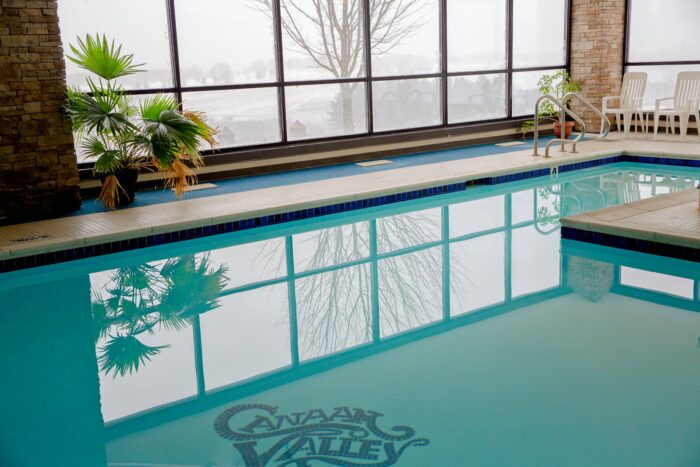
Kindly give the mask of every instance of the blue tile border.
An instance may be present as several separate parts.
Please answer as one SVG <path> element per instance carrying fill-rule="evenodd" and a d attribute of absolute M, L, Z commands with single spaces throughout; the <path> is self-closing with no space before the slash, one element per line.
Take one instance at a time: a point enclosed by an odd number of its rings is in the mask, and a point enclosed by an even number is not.
<path fill-rule="evenodd" d="M 697 262 L 700 262 L 700 249 L 674 245 L 652 241 L 639 239 L 583 230 L 570 227 L 561 227 L 561 234 L 562 238 L 628 250 Z"/>
<path fill-rule="evenodd" d="M 518 173 L 484 178 L 435 187 L 359 200 L 355 200 L 331 205 L 231 222 L 161 234 L 156 234 L 132 239 L 17 258 L 12 258 L 0 261 L 0 273 L 24 269 L 114 253 L 226 233 L 350 211 L 461 191 L 470 186 L 481 185 L 492 185 L 524 180 L 549 175 L 553 172 L 550 167 Z M 623 162 L 634 162 L 650 164 L 690 167 L 700 167 L 700 160 L 678 159 L 662 157 L 635 155 L 619 155 L 558 166 L 558 172 L 562 173 Z"/>

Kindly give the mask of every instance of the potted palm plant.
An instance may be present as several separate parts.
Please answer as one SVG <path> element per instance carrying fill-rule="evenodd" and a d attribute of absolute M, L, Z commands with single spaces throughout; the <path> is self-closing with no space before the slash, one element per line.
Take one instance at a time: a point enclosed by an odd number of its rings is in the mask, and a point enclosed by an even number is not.
<path fill-rule="evenodd" d="M 66 110 L 71 119 L 76 140 L 85 156 L 95 160 L 93 172 L 103 183 L 99 197 L 105 207 L 112 209 L 133 202 L 138 174 L 143 168 L 165 173 L 165 186 L 173 189 L 179 198 L 188 186 L 197 181 L 192 167 L 204 165 L 200 151 L 206 146 L 214 148 L 216 130 L 208 125 L 202 112 L 182 110 L 173 96 L 160 93 L 145 97 L 136 105 L 118 82 L 119 78 L 143 71 L 142 64 L 134 64 L 132 55 L 122 53 L 121 47 L 99 35 L 88 35 L 83 39 L 79 37 L 76 45 L 70 45 L 70 60 L 97 77 L 87 77 L 87 89 L 68 88 Z"/>
<path fill-rule="evenodd" d="M 562 102 L 566 94 L 570 92 L 580 92 L 582 88 L 581 82 L 572 80 L 569 74 L 564 70 L 560 70 L 555 73 L 543 75 L 538 82 L 539 91 L 541 95 L 551 95 L 561 102 L 564 106 L 568 107 L 570 103 L 570 98 L 566 102 Z M 552 121 L 554 128 L 554 133 L 557 138 L 561 138 L 562 133 L 559 118 L 559 110 L 550 100 L 544 100 L 539 106 L 537 118 L 539 120 Z M 523 136 L 534 129 L 534 120 L 529 120 L 520 125 L 519 130 Z M 568 138 L 573 130 L 574 122 L 565 122 L 564 138 Z"/>

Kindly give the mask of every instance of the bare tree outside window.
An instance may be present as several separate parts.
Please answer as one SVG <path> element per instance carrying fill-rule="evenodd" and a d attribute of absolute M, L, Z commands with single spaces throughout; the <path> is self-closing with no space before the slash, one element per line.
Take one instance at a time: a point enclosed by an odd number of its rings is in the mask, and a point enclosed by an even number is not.
<path fill-rule="evenodd" d="M 290 80 L 307 80 L 310 72 L 315 78 L 328 79 L 341 79 L 361 77 L 366 75 L 363 0 L 280 0 L 280 11 L 285 51 L 285 79 Z M 428 0 L 370 0 L 370 47 L 373 56 L 386 54 L 415 33 L 423 25 L 423 13 L 430 3 Z M 341 115 L 332 117 L 340 120 L 345 134 L 353 133 L 355 123 L 353 103 L 353 94 L 364 86 L 360 83 L 341 83 L 339 96 L 340 106 L 334 104 L 333 109 L 339 109 Z M 273 0 L 249 0 L 251 6 L 271 16 L 273 9 Z M 293 66 L 295 58 L 302 60 L 297 69 Z"/>

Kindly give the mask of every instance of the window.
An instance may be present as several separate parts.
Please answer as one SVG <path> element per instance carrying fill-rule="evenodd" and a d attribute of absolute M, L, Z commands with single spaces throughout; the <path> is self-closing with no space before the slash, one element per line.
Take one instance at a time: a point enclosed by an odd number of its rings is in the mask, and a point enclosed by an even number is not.
<path fill-rule="evenodd" d="M 440 90 L 440 80 L 436 78 L 382 81 L 373 83 L 375 131 L 387 131 L 405 128 L 412 128 L 440 125 L 441 119 Z"/>
<path fill-rule="evenodd" d="M 170 41 L 165 1 L 122 0 L 118 1 L 92 0 L 62 0 L 57 4 L 62 38 L 65 52 L 70 55 L 69 44 L 76 44 L 78 37 L 83 38 L 88 34 L 94 35 L 98 31 L 121 45 L 124 53 L 134 54 L 134 64 L 146 64 L 142 67 L 147 71 L 124 77 L 121 81 L 127 89 L 153 89 L 173 86 L 173 71 L 171 66 Z M 83 86 L 88 73 L 70 61 L 66 60 L 67 85 L 72 86 Z"/>
<path fill-rule="evenodd" d="M 626 26 L 628 34 L 627 48 L 625 52 L 626 71 L 643 71 L 648 73 L 648 78 L 644 105 L 654 105 L 655 99 L 674 96 L 676 76 L 681 71 L 700 71 L 700 42 L 691 39 L 697 36 L 696 28 L 697 19 L 700 15 L 700 3 L 692 0 L 630 0 Z"/>
<path fill-rule="evenodd" d="M 305 85 L 286 88 L 287 133 L 289 141 L 336 136 L 351 135 L 367 131 L 364 83 L 341 83 L 339 84 Z"/>
<path fill-rule="evenodd" d="M 697 37 L 697 21 L 700 16 L 700 2 L 693 0 L 631 0 L 628 24 L 628 62 L 637 62 L 700 61 L 700 41 L 688 39 Z"/>
<path fill-rule="evenodd" d="M 344 267 L 323 273 L 314 274 L 297 280 L 295 284 L 296 288 L 299 357 L 301 361 L 321 357 L 367 343 L 372 340 L 372 321 L 370 283 L 370 268 L 368 264 Z"/>
<path fill-rule="evenodd" d="M 454 238 L 498 228 L 503 227 L 505 223 L 505 203 L 504 196 L 496 196 L 455 204 L 449 206 L 450 226 L 449 234 L 450 238 Z"/>
<path fill-rule="evenodd" d="M 371 0 L 370 16 L 372 20 L 371 31 L 372 71 L 374 76 L 387 76 L 408 75 L 440 72 L 440 65 L 439 0 L 417 0 L 410 2 L 400 2 L 385 0 Z"/>
<path fill-rule="evenodd" d="M 515 118 L 517 116 L 534 115 L 534 106 L 537 100 L 541 95 L 539 91 L 538 84 L 539 79 L 545 74 L 555 73 L 558 70 L 553 70 L 535 71 L 517 72 L 512 74 L 512 114 Z"/>
<path fill-rule="evenodd" d="M 513 33 L 513 63 L 515 68 L 521 68 L 551 66 L 560 66 L 566 63 L 566 12 L 567 2 L 563 0 L 514 0 Z"/>
<path fill-rule="evenodd" d="M 178 46 L 181 79 L 184 86 L 200 86 L 238 84 L 276 81 L 275 48 L 274 30 L 271 16 L 258 8 L 252 8 L 247 2 L 223 0 L 199 0 L 195 2 L 187 0 L 176 0 Z M 252 48 L 247 44 L 256 44 Z"/>
<path fill-rule="evenodd" d="M 448 0 L 447 30 L 448 50 L 448 69 L 452 72 L 464 71 L 501 70 L 507 68 L 506 43 L 506 1 L 498 0 Z"/>
<path fill-rule="evenodd" d="M 203 367 L 206 389 L 209 390 L 237 383 L 291 365 L 289 316 L 286 284 L 278 284 L 233 294 L 220 299 L 221 306 L 200 316 Z M 254 359 L 243 357 L 246 355 L 255 355 Z"/>
<path fill-rule="evenodd" d="M 450 314 L 456 316 L 481 308 L 505 301 L 505 236 L 504 232 L 493 233 L 454 243 L 450 247 L 450 261 L 452 282 L 456 285 L 451 288 Z"/>
<path fill-rule="evenodd" d="M 281 138 L 277 100 L 277 91 L 273 88 L 250 88 L 219 91 L 199 92 L 189 92 L 183 93 L 183 107 L 194 109 L 205 112 L 209 123 L 218 129 L 217 140 L 222 147 L 230 147 L 245 146 L 278 142 Z"/>
<path fill-rule="evenodd" d="M 503 118 L 507 117 L 507 100 L 506 89 L 507 83 L 505 74 L 490 74 L 486 75 L 453 76 L 448 79 L 448 87 L 449 123 L 471 122 Z"/>
<path fill-rule="evenodd" d="M 378 268 L 380 328 L 382 338 L 415 329 L 442 319 L 442 283 L 441 276 L 437 273 L 435 265 L 440 265 L 443 261 L 440 247 L 434 247 L 406 254 L 384 258 L 378 261 Z"/>
<path fill-rule="evenodd" d="M 285 80 L 292 81 L 349 78 L 364 76 L 364 62 L 363 15 L 362 2 L 356 1 L 347 2 L 331 1 L 329 7 L 316 10 L 316 2 L 291 0 L 281 0 L 281 24 L 283 33 Z"/>
<path fill-rule="evenodd" d="M 691 279 L 665 274 L 622 266 L 620 269 L 620 284 L 628 286 L 666 294 L 692 300 L 694 295 L 694 281 Z"/>
<path fill-rule="evenodd" d="M 146 2 L 134 0 L 61 0 L 58 5 L 65 52 L 76 37 L 100 31 L 121 45 L 146 71 L 122 79 L 128 93 L 139 96 L 161 92 L 173 95 L 186 108 L 202 110 L 219 130 L 219 150 L 254 148 L 258 146 L 347 137 L 502 120 L 531 115 L 538 92 L 536 84 L 540 76 L 564 68 L 567 62 L 567 17 L 570 0 L 324 0 L 318 9 L 314 1 L 286 0 L 154 0 Z M 675 47 L 680 57 L 699 53 L 692 44 L 680 48 L 675 34 L 667 34 L 654 46 Z M 67 61 L 67 84 L 84 86 L 86 73 Z M 690 23 L 664 9 L 664 21 L 688 28 Z M 648 34 L 632 32 L 631 48 L 650 40 Z M 658 87 L 666 94 L 671 80 L 668 73 L 660 74 Z M 642 31 L 646 20 L 636 12 L 632 18 Z M 649 59 L 632 54 L 633 59 Z"/>

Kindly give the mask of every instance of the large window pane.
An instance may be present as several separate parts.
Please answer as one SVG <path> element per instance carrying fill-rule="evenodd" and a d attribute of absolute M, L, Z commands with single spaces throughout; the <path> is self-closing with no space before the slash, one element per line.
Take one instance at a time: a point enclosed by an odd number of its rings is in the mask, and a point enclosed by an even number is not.
<path fill-rule="evenodd" d="M 634 62 L 700 60 L 700 43 L 697 39 L 698 34 L 697 29 L 700 16 L 700 3 L 696 0 L 631 0 L 629 23 L 628 61 Z"/>
<path fill-rule="evenodd" d="M 441 236 L 441 211 L 438 207 L 376 219 L 377 231 L 377 251 L 381 254 L 412 247 L 440 240 Z"/>
<path fill-rule="evenodd" d="M 76 44 L 76 36 L 84 38 L 86 34 L 106 34 L 109 39 L 123 45 L 122 52 L 134 55 L 134 63 L 144 63 L 143 69 L 148 71 L 129 75 L 119 80 L 127 89 L 140 89 L 168 87 L 173 86 L 166 5 L 166 1 L 122 0 L 116 1 L 94 0 L 62 0 L 57 3 L 64 51 L 70 54 L 69 44 Z M 88 73 L 66 59 L 67 84 L 74 86 L 83 86 Z"/>
<path fill-rule="evenodd" d="M 566 25 L 567 21 L 566 6 L 566 0 L 514 0 L 513 25 L 513 64 L 515 68 L 564 65 L 566 60 Z"/>
<path fill-rule="evenodd" d="M 90 274 L 92 294 L 92 307 L 100 333 L 96 343 L 96 353 L 99 370 L 101 406 L 104 420 L 108 422 L 193 396 L 197 393 L 194 344 L 190 313 L 195 294 L 187 295 L 178 293 L 181 282 L 169 280 L 166 270 L 182 272 L 181 266 L 189 263 L 189 256 L 161 261 L 127 266 L 123 268 Z M 176 317 L 164 311 L 169 305 L 178 310 L 189 310 Z M 164 295 L 172 297 L 166 306 L 162 305 Z M 202 266 L 201 258 L 195 263 Z M 210 263 L 213 270 L 218 264 Z"/>
<path fill-rule="evenodd" d="M 281 0 L 284 53 L 285 79 L 289 81 L 358 77 L 364 75 L 364 53 L 362 0 L 332 0 L 320 2 L 323 7 L 317 8 L 319 2 L 304 0 Z M 255 2 L 267 5 L 268 1 Z"/>
<path fill-rule="evenodd" d="M 348 135 L 367 132 L 366 113 L 366 95 L 364 83 L 343 83 L 340 84 L 295 86 L 286 88 L 287 131 L 289 140 L 300 140 L 314 138 Z"/>
<path fill-rule="evenodd" d="M 223 0 L 177 0 L 176 5 L 178 48 L 182 84 L 186 86 L 220 85 L 272 81 L 276 79 L 273 25 L 270 12 L 265 10 L 261 2 L 261 8 L 253 8 L 250 2 Z M 151 1 L 142 3 L 164 3 Z M 252 48 L 246 44 L 256 44 Z"/>
<path fill-rule="evenodd" d="M 324 273 L 312 275 L 296 281 L 297 313 L 300 358 L 302 361 L 327 355 L 372 341 L 372 321 L 370 281 L 370 268 L 368 264 L 357 265 Z"/>
<path fill-rule="evenodd" d="M 448 70 L 452 72 L 459 71 L 474 71 L 506 68 L 506 0 L 448 0 L 447 5 L 448 63 Z"/>
<path fill-rule="evenodd" d="M 139 345 L 157 349 L 157 354 L 152 356 L 140 366 L 138 371 L 127 372 L 122 375 L 100 371 L 100 391 L 102 411 L 105 422 L 107 422 L 190 397 L 194 396 L 197 391 L 195 369 L 194 344 L 191 326 L 188 324 L 179 329 L 171 329 L 165 326 L 157 326 L 154 331 L 138 336 Z M 116 337 L 109 336 L 98 340 L 96 348 L 99 356 L 105 355 L 104 349 L 109 347 Z M 114 330 L 115 336 L 119 332 Z"/>
<path fill-rule="evenodd" d="M 534 203 L 535 191 L 531 189 L 517 192 L 511 194 L 511 220 L 512 224 L 517 224 L 525 222 L 533 221 L 534 217 L 534 209 L 535 211 Z"/>
<path fill-rule="evenodd" d="M 507 117 L 507 107 L 506 74 L 490 74 L 488 75 L 476 75 L 453 77 L 448 78 L 448 123 L 456 123 L 503 118 Z"/>
<path fill-rule="evenodd" d="M 558 70 L 546 70 L 544 71 L 518 72 L 512 74 L 512 114 L 514 117 L 534 114 L 534 106 L 537 100 L 541 95 L 537 84 L 542 75 L 555 73 Z"/>
<path fill-rule="evenodd" d="M 551 289 L 560 285 L 560 255 L 559 251 L 560 237 L 555 233 L 547 235 L 540 232 L 533 226 L 514 229 L 512 233 L 512 257 L 511 261 L 512 285 L 512 296 L 516 297 Z"/>
<path fill-rule="evenodd" d="M 485 231 L 496 228 L 503 227 L 505 223 L 505 204 L 504 195 L 479 199 L 449 206 L 449 237 L 453 238 Z"/>
<path fill-rule="evenodd" d="M 658 65 L 656 66 L 636 66 L 628 67 L 626 71 L 642 71 L 648 73 L 646 90 L 644 98 L 644 105 L 651 106 L 655 105 L 655 99 L 674 96 L 675 86 L 677 74 L 682 71 L 700 71 L 700 65 Z M 670 104 L 670 102 L 665 102 L 664 105 Z"/>
<path fill-rule="evenodd" d="M 268 143 L 280 142 L 280 131 L 277 101 L 277 90 L 273 88 L 260 88 L 256 89 L 248 89 L 202 92 L 189 92 L 183 94 L 183 108 L 206 112 L 209 123 L 219 129 L 218 140 L 221 148 Z"/>
<path fill-rule="evenodd" d="M 382 131 L 439 125 L 442 119 L 441 114 L 440 80 L 435 78 L 420 79 L 381 81 L 373 83 L 374 115 L 374 127 L 376 131 Z"/>
<path fill-rule="evenodd" d="M 389 257 L 378 262 L 379 284 L 379 290 L 380 332 L 382 338 L 417 328 L 442 319 L 442 256 L 441 247 L 434 247 L 407 254 Z"/>
<path fill-rule="evenodd" d="M 293 235 L 293 241 L 295 269 L 296 273 L 310 270 L 314 270 L 358 260 L 369 256 L 369 230 L 367 222 L 359 222 L 330 228 L 301 233 Z"/>
<path fill-rule="evenodd" d="M 371 8 L 372 74 L 376 76 L 405 75 L 438 72 L 440 68 L 439 23 L 439 0 L 416 0 L 406 1 L 370 0 Z"/>
<path fill-rule="evenodd" d="M 223 264 L 228 267 L 227 275 L 228 279 L 227 288 L 235 288 L 283 277 L 286 273 L 286 260 L 285 239 L 281 237 L 249 243 L 246 243 L 210 251 L 211 258 L 214 262 Z"/>
<path fill-rule="evenodd" d="M 451 317 L 501 302 L 505 299 L 505 234 L 502 232 L 455 243 L 450 246 L 451 292 Z"/>
<path fill-rule="evenodd" d="M 689 299 L 693 299 L 694 293 L 694 281 L 691 279 L 675 276 L 639 269 L 621 266 L 620 271 L 620 284 L 653 291 Z"/>
<path fill-rule="evenodd" d="M 291 364 L 290 331 L 286 283 L 234 294 L 220 299 L 221 307 L 200 316 L 203 364 L 206 389 L 209 390 L 243 381 L 287 366 Z"/>

